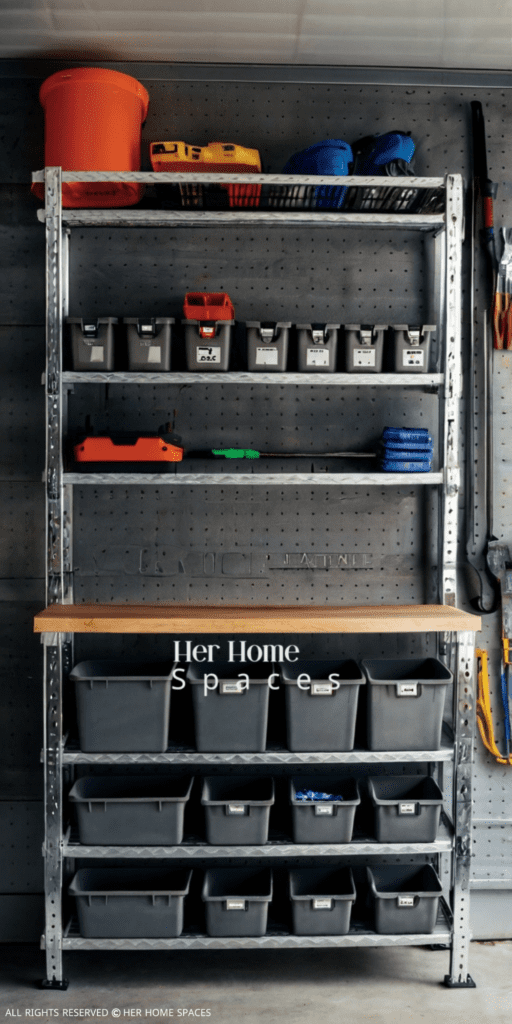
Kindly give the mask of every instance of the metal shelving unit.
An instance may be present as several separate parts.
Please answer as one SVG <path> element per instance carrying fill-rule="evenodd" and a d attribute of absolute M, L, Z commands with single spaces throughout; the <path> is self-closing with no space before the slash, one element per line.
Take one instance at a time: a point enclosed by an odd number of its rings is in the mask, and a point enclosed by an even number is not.
<path fill-rule="evenodd" d="M 349 179 L 368 205 L 358 212 L 335 212 L 317 209 L 231 210 L 226 211 L 133 209 L 101 210 L 61 210 L 62 181 L 137 181 L 149 184 L 190 184 L 191 175 L 68 173 L 49 167 L 32 178 L 45 183 L 45 209 L 37 212 L 47 229 L 47 362 L 45 376 L 47 411 L 47 610 L 35 619 L 45 648 L 45 864 L 46 928 L 43 940 L 47 964 L 46 988 L 65 988 L 61 957 L 64 949 L 300 948 L 410 945 L 444 943 L 450 947 L 450 970 L 445 980 L 450 987 L 472 986 L 468 970 L 472 739 L 475 723 L 474 633 L 479 620 L 457 611 L 456 554 L 459 479 L 458 426 L 461 389 L 461 248 L 463 213 L 462 179 L 457 174 L 441 179 L 406 179 L 407 189 L 444 197 L 444 212 L 400 213 L 371 209 L 372 196 L 398 187 L 396 179 Z M 76 226 L 188 226 L 229 224 L 334 226 L 415 229 L 433 233 L 444 372 L 412 377 L 395 374 L 364 375 L 234 374 L 81 374 L 62 371 L 62 322 L 67 312 L 69 231 Z M 63 681 L 73 662 L 73 632 L 167 633 L 176 635 L 195 628 L 207 633 L 299 631 L 357 633 L 430 631 L 438 634 L 455 670 L 453 702 L 453 740 L 436 751 L 377 752 L 358 750 L 343 754 L 294 754 L 285 750 L 269 750 L 261 754 L 200 754 L 190 749 L 172 748 L 161 754 L 86 754 L 65 743 L 62 716 Z M 72 492 L 75 484 L 241 484 L 274 483 L 399 485 L 419 483 L 438 487 L 440 510 L 438 573 L 438 605 L 429 607 L 422 619 L 419 608 L 374 608 L 363 623 L 359 608 L 321 609 L 313 626 L 307 621 L 314 609 L 265 607 L 260 618 L 232 608 L 179 609 L 145 606 L 141 615 L 105 606 L 73 605 Z M 230 383 L 439 388 L 441 471 L 428 474 L 339 473 L 256 473 L 86 474 L 65 472 L 62 453 L 67 417 L 67 394 L 74 384 L 170 384 Z M 363 837 L 349 844 L 301 847 L 284 838 L 263 847 L 217 848 L 194 842 L 175 847 L 85 847 L 63 830 L 63 770 L 80 764 L 175 765 L 391 764 L 410 763 L 441 767 L 449 761 L 453 766 L 453 820 L 432 844 L 378 844 Z M 171 940 L 82 939 L 73 921 L 62 927 L 62 884 L 65 859 L 115 857 L 256 858 L 373 856 L 377 853 L 450 858 L 449 905 L 444 901 L 436 930 L 431 935 L 379 935 L 355 924 L 347 936 L 298 937 L 273 928 L 262 939 L 215 939 L 196 932 Z M 318 185 L 345 186 L 348 179 L 245 175 L 230 177 L 230 183 L 271 185 L 278 191 L 293 186 L 309 197 Z M 223 182 L 222 175 L 201 175 L 201 185 Z"/>

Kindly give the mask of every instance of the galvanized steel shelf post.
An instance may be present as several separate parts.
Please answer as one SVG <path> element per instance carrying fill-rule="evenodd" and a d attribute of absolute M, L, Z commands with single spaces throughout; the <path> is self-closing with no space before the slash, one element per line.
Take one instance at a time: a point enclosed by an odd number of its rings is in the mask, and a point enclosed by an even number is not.
<path fill-rule="evenodd" d="M 146 225 L 151 226 L 243 223 L 268 225 L 302 224 L 416 228 L 443 233 L 435 241 L 436 263 L 435 279 L 444 355 L 443 373 L 428 376 L 428 383 L 442 386 L 439 420 L 443 451 L 442 472 L 417 482 L 439 486 L 440 512 L 438 594 L 440 603 L 457 607 L 456 575 L 457 509 L 459 482 L 458 422 L 461 391 L 461 255 L 463 200 L 462 178 L 451 174 L 444 179 L 406 179 L 410 188 L 445 189 L 445 213 L 342 213 L 304 210 L 250 211 L 67 210 L 63 216 L 61 200 L 62 181 L 91 181 L 190 182 L 191 175 L 84 173 L 62 173 L 58 167 L 33 174 L 33 180 L 45 182 L 45 209 L 37 214 L 47 227 L 47 363 L 45 376 L 47 421 L 46 479 L 47 499 L 47 604 L 72 604 L 72 487 L 86 477 L 63 472 L 62 445 L 66 419 L 66 399 L 62 370 L 62 322 L 67 310 L 68 272 L 67 233 L 73 225 Z M 472 737 L 475 721 L 474 632 L 457 634 L 457 679 L 454 688 L 454 842 L 433 844 L 430 853 L 441 855 L 452 845 L 451 908 L 450 922 L 439 925 L 433 936 L 383 936 L 357 931 L 345 937 L 300 939 L 292 935 L 269 935 L 257 940 L 215 940 L 201 935 L 172 940 L 82 940 L 70 931 L 63 932 L 61 898 L 64 856 L 76 856 L 76 846 L 62 833 L 62 764 L 87 763 L 92 760 L 119 763 L 125 758 L 81 755 L 63 749 L 62 720 L 62 679 L 72 660 L 72 636 L 62 633 L 41 635 L 45 648 L 45 868 L 46 924 L 44 939 L 47 961 L 46 987 L 66 988 L 62 970 L 62 948 L 215 948 L 378 945 L 405 945 L 438 940 L 451 945 L 450 971 L 445 980 L 452 987 L 472 985 L 468 971 Z M 240 175 L 229 178 L 235 183 L 314 185 L 347 185 L 347 179 Z M 357 187 L 396 188 L 396 179 L 351 179 Z M 186 752 L 157 756 L 161 762 L 193 763 L 194 755 Z M 366 484 L 399 483 L 397 478 L 384 480 L 376 474 L 359 474 Z M 217 482 L 212 474 L 183 477 L 183 482 Z M 127 754 L 126 763 L 150 763 L 158 758 Z M 116 375 L 90 374 L 91 382 L 115 382 Z M 326 482 L 327 474 L 305 474 L 304 483 Z M 446 749 L 427 754 L 430 762 L 446 761 Z M 347 763 L 365 761 L 364 752 L 338 759 Z M 319 764 L 334 760 L 328 754 L 323 762 L 317 754 L 299 760 Z M 122 374 L 119 381 L 141 384 L 140 375 Z M 223 175 L 203 175 L 200 182 L 224 182 Z M 241 483 L 240 477 L 221 474 L 218 482 Z M 382 761 L 387 757 L 368 752 L 367 762 Z M 297 756 L 276 753 L 275 760 L 298 760 Z M 68 373 L 64 380 L 70 384 L 84 376 Z M 272 753 L 267 752 L 258 763 L 272 763 Z M 211 756 L 215 761 L 229 763 L 231 756 Z M 135 847 L 132 856 L 148 855 L 148 851 Z M 253 382 L 253 375 L 236 374 L 237 378 Z M 344 474 L 344 482 L 354 483 L 356 475 Z M 409 379 L 392 381 L 396 386 L 411 384 Z M 358 377 L 350 382 L 361 387 L 367 382 Z M 297 483 L 299 474 L 289 474 L 290 483 Z M 151 383 L 158 383 L 163 375 L 151 375 Z M 125 482 L 143 482 L 144 478 L 134 476 Z M 259 482 L 256 473 L 244 483 Z M 226 383 L 228 375 L 219 375 L 219 383 Z M 367 383 L 392 383 L 384 378 Z M 196 375 L 199 385 L 207 375 Z M 96 847 L 87 856 L 97 856 Z M 394 753 L 387 760 L 397 761 Z"/>

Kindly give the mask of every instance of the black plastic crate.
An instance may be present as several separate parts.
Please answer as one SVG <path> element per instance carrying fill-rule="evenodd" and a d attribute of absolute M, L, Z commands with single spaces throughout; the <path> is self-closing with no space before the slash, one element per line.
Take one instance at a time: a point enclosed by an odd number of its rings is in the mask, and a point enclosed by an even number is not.
<path fill-rule="evenodd" d="M 189 799 L 193 781 L 190 777 L 167 778 L 163 776 L 125 776 L 109 775 L 84 777 L 76 781 L 69 794 L 69 799 L 76 805 L 80 842 L 88 845 L 167 846 L 182 843 L 185 805 Z"/>
<path fill-rule="evenodd" d="M 348 867 L 334 869 L 330 867 L 324 868 L 299 867 L 291 870 L 289 876 L 289 890 L 292 909 L 293 932 L 298 935 L 345 935 L 349 931 L 352 908 L 356 895 L 352 873 Z"/>
<path fill-rule="evenodd" d="M 437 918 L 442 887 L 438 876 L 432 865 L 424 865 L 419 868 L 414 865 L 387 865 L 367 868 L 370 901 L 373 905 L 375 931 L 380 934 L 430 934 L 434 929 Z"/>
<path fill-rule="evenodd" d="M 290 779 L 290 802 L 292 806 L 292 825 L 294 842 L 298 844 L 331 843 L 351 843 L 356 808 L 360 803 L 358 784 L 355 780 L 337 777 L 321 776 L 298 776 Z M 342 796 L 342 801 L 316 800 L 298 801 L 296 794 L 301 790 L 309 790 Z"/>
<path fill-rule="evenodd" d="M 74 371 L 110 371 L 114 369 L 114 329 L 118 322 L 118 318 L 112 317 L 67 317 L 65 323 L 69 332 L 71 349 L 72 367 Z"/>
<path fill-rule="evenodd" d="M 266 932 L 268 912 L 268 906 L 272 898 L 272 871 L 268 868 L 214 868 L 208 869 L 205 873 L 202 895 L 205 906 L 207 933 L 212 936 L 263 936 Z"/>
<path fill-rule="evenodd" d="M 349 751 L 353 749 L 355 732 L 359 687 L 367 682 L 354 660 L 338 661 L 311 661 L 280 665 L 281 679 L 285 687 L 287 744 L 289 750 L 300 752 L 320 752 Z M 310 677 L 311 683 L 298 682 L 298 677 L 305 674 Z M 329 676 L 339 677 L 330 681 Z"/>
<path fill-rule="evenodd" d="M 435 842 L 438 829 L 443 799 L 442 792 L 434 779 L 429 776 L 403 776 L 384 776 L 368 779 L 368 791 L 374 811 L 374 829 L 375 837 L 379 842 L 392 843 L 397 842 L 426 843 Z"/>
<path fill-rule="evenodd" d="M 200 664 L 191 663 L 187 670 L 187 678 L 192 687 L 196 745 L 198 752 L 261 752 L 265 750 L 268 715 L 269 688 L 268 678 L 272 670 L 269 666 L 263 667 L 212 662 Z M 215 674 L 218 680 L 218 687 L 205 692 L 204 676 Z M 238 679 L 240 672 L 249 676 L 248 686 Z"/>
<path fill-rule="evenodd" d="M 172 326 L 175 322 L 174 318 L 168 317 L 125 317 L 122 322 L 126 327 L 126 335 L 129 371 L 154 372 L 169 371 L 171 366 L 171 348 Z"/>
<path fill-rule="evenodd" d="M 76 898 L 80 934 L 86 938 L 177 938 L 183 930 L 184 899 L 189 890 L 192 870 L 172 870 L 156 868 L 113 868 L 88 868 L 79 870 L 75 875 L 67 891 Z"/>
<path fill-rule="evenodd" d="M 171 691 L 171 680 L 174 663 L 138 663 L 115 660 L 82 661 L 74 667 L 69 677 L 75 684 L 79 739 L 81 749 L 85 752 L 164 752 L 167 746 Z"/>
<path fill-rule="evenodd" d="M 367 697 L 368 702 L 367 739 L 369 750 L 436 750 L 440 747 L 444 704 L 447 689 L 453 678 L 452 673 L 436 658 L 422 659 L 363 660 L 361 664 L 368 680 Z"/>
<path fill-rule="evenodd" d="M 261 845 L 267 842 L 268 836 L 270 808 L 275 801 L 273 778 L 250 778 L 246 776 L 230 776 L 207 776 L 203 781 L 201 802 L 205 809 L 206 834 L 208 843 L 219 846 L 230 845 Z"/>

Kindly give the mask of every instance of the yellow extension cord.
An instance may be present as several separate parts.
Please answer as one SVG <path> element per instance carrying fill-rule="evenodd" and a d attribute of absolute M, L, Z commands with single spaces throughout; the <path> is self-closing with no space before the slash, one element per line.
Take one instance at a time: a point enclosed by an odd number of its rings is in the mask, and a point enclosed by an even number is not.
<path fill-rule="evenodd" d="M 487 651 L 477 648 L 475 652 L 477 658 L 478 670 L 477 720 L 478 727 L 483 742 L 485 746 L 499 764 L 512 765 L 512 754 L 507 757 L 502 755 L 497 746 L 494 734 L 494 729 L 491 712 L 491 707 L 489 683 L 488 658 Z"/>

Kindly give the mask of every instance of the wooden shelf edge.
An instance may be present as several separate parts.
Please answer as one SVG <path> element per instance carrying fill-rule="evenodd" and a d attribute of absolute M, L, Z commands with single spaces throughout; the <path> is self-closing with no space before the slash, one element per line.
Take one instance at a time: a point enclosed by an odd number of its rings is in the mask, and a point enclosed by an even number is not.
<path fill-rule="evenodd" d="M 168 634 L 201 633 L 209 634 L 348 633 L 436 632 L 480 631 L 481 617 L 444 605 L 366 606 L 349 607 L 227 606 L 133 605 L 85 605 L 51 605 L 35 616 L 33 629 L 37 633 L 161 633 Z"/>

